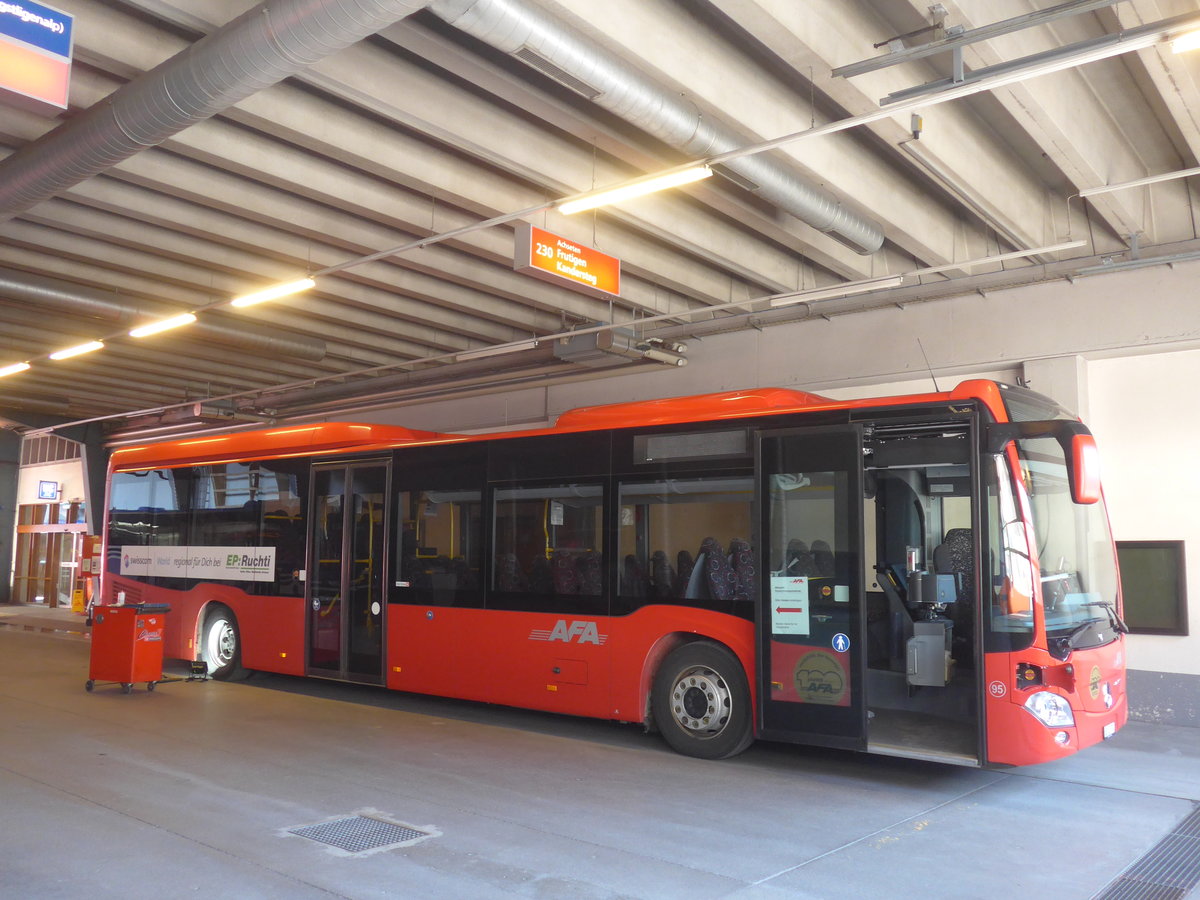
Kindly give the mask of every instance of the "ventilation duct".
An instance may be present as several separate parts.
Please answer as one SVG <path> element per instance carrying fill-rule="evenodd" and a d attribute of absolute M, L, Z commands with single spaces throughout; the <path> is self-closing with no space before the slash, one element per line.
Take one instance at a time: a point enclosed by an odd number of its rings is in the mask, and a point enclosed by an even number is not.
<path fill-rule="evenodd" d="M 88 289 L 66 282 L 0 267 L 0 296 L 27 303 L 40 310 L 57 312 L 109 321 L 117 328 L 124 327 L 138 319 L 162 318 L 165 314 L 161 309 L 142 305 L 132 298 Z M 285 357 L 309 361 L 319 361 L 326 356 L 326 346 L 323 340 L 266 331 L 246 322 L 222 321 L 218 315 L 206 314 L 189 328 L 189 335 L 218 343 L 229 345 L 266 358 Z"/>
<path fill-rule="evenodd" d="M 754 139 L 706 119 L 695 105 L 658 85 L 589 38 L 571 30 L 543 10 L 516 0 L 434 0 L 429 8 L 449 24 L 513 56 L 692 158 L 705 158 L 755 143 Z M 843 207 L 833 196 L 811 184 L 774 159 L 762 154 L 729 161 L 722 165 L 742 183 L 757 188 L 754 193 L 863 255 L 875 252 L 883 245 L 882 226 Z"/>
<path fill-rule="evenodd" d="M 136 79 L 40 139 L 31 142 L 0 163 L 0 220 L 12 217 L 208 117 L 408 15 L 425 6 L 424 0 L 268 0 Z"/>

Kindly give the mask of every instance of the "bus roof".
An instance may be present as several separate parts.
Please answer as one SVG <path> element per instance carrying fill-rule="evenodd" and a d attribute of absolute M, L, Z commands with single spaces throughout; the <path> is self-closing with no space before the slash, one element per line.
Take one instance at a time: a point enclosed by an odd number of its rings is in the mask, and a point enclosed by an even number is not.
<path fill-rule="evenodd" d="M 984 402 L 998 418 L 1006 418 L 997 382 L 971 379 L 946 392 L 841 401 L 808 392 L 779 388 L 765 388 L 713 393 L 656 400 L 627 402 L 576 408 L 562 413 L 551 427 L 521 431 L 467 435 L 424 431 L 395 426 L 337 422 L 290 426 L 125 447 L 113 452 L 110 464 L 113 469 L 132 470 L 160 466 L 180 466 L 196 463 L 214 463 L 392 449 L 407 446 L 424 446 L 539 435 L 724 420 L 808 411 L 864 408 L 975 399 Z"/>

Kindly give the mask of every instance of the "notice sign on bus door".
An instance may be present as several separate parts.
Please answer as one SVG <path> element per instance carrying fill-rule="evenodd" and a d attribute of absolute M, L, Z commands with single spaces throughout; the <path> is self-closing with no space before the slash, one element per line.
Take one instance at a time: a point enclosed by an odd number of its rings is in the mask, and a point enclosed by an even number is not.
<path fill-rule="evenodd" d="M 517 225 L 515 237 L 514 270 L 531 276 L 594 296 L 607 297 L 620 295 L 620 263 L 619 259 L 527 223 Z"/>
<path fill-rule="evenodd" d="M 771 630 L 773 635 L 810 635 L 809 607 L 809 581 L 808 577 L 771 576 Z"/>

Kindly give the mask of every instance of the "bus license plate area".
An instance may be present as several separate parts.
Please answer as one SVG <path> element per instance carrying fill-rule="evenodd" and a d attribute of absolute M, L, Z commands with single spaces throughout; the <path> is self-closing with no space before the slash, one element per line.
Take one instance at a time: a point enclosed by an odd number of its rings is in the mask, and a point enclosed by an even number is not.
<path fill-rule="evenodd" d="M 1103 726 L 1102 736 L 1104 740 L 1107 740 L 1115 734 L 1116 730 L 1116 726 L 1115 722 L 1110 722 Z"/>

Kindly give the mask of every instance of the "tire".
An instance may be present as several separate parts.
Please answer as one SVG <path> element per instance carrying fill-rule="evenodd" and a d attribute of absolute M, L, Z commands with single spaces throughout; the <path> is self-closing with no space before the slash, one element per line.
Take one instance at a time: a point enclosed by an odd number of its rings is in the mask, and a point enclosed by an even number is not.
<path fill-rule="evenodd" d="M 147 683 L 147 692 L 153 692 L 157 683 L 152 681 Z"/>
<path fill-rule="evenodd" d="M 234 614 L 222 606 L 214 609 L 206 616 L 201 635 L 201 654 L 207 665 L 209 675 L 216 680 L 236 680 L 246 677 L 247 672 L 241 665 L 240 638 Z"/>
<path fill-rule="evenodd" d="M 87 680 L 85 683 L 85 690 L 88 692 L 92 692 L 94 687 L 94 680 Z"/>
<path fill-rule="evenodd" d="M 133 686 L 132 683 L 121 683 L 121 689 L 123 694 L 131 694 Z"/>
<path fill-rule="evenodd" d="M 745 750 L 753 741 L 752 716 L 748 683 L 743 667 L 733 653 L 723 646 L 707 641 L 698 641 L 683 645 L 669 654 L 658 671 L 652 691 L 651 705 L 654 721 L 667 744 L 682 755 L 713 760 L 729 758 Z"/>

